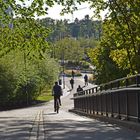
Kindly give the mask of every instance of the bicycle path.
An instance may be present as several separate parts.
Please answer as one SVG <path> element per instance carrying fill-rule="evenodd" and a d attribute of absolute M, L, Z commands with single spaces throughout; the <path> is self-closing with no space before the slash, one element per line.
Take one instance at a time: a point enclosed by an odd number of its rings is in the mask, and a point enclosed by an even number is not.
<path fill-rule="evenodd" d="M 84 85 L 83 77 L 79 77 L 81 78 L 75 78 L 75 82 L 74 89 L 72 90 L 65 89 L 64 96 L 62 99 L 62 106 L 60 110 L 59 114 L 53 112 L 53 102 L 48 103 L 47 106 L 46 110 L 44 112 L 44 125 L 45 139 L 48 140 L 88 140 L 136 140 L 140 140 L 140 134 L 126 128 L 120 127 L 114 124 L 110 124 L 106 122 L 101 122 L 97 120 L 88 118 L 83 116 L 79 116 L 75 114 L 68 112 L 68 108 L 69 109 L 73 108 L 73 101 L 69 98 L 73 97 L 73 93 L 75 93 L 78 86 L 80 84 L 84 89 L 93 87 L 94 85 L 89 84 L 86 88 Z M 69 82 L 70 78 L 65 78 L 65 82 L 67 86 L 67 88 L 71 88 Z"/>
<path fill-rule="evenodd" d="M 84 87 L 84 85 L 83 77 L 78 77 L 80 78 L 75 78 L 75 82 L 74 89 L 70 91 L 70 89 L 69 91 L 70 86 L 69 82 L 70 78 L 65 78 L 66 87 L 68 88 L 64 89 L 64 94 L 62 98 L 62 106 L 61 106 L 59 114 L 55 113 L 54 110 L 53 105 L 53 101 L 48 102 L 48 103 L 35 106 L 31 107 L 0 112 L 0 140 L 54 140 L 88 140 L 86 139 L 93 140 L 140 140 L 140 133 L 137 133 L 126 128 L 120 127 L 116 125 L 98 121 L 98 120 L 88 118 L 81 116 L 68 112 L 68 110 L 73 108 L 73 100 L 69 99 L 72 97 L 76 90 L 79 84 L 85 88 L 84 89 L 94 86 L 90 84 L 86 87 Z"/>

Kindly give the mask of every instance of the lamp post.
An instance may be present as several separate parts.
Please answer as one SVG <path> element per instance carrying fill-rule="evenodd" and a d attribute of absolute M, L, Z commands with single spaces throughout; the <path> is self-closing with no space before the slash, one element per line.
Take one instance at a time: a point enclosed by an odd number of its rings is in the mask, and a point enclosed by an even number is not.
<path fill-rule="evenodd" d="M 61 56 L 63 56 L 62 60 L 63 58 L 63 66 L 62 64 L 63 68 L 63 88 L 65 88 L 65 78 L 64 65 L 65 64 L 64 57 L 64 47 L 63 49 L 63 53 L 62 51 L 63 55 Z"/>
<path fill-rule="evenodd" d="M 27 60 L 26 56 L 27 58 L 26 51 L 26 45 L 25 44 L 23 45 L 24 51 L 24 55 L 23 53 L 24 57 L 23 55 L 24 61 L 24 76 L 25 84 L 25 88 L 26 102 L 27 107 L 29 103 L 29 97 L 27 89 L 27 84 L 28 86 L 27 81 Z M 28 38 L 25 34 L 24 38 L 24 42 L 26 42 L 27 37 Z"/>
<path fill-rule="evenodd" d="M 23 47 L 24 53 L 24 57 L 23 55 L 24 59 L 24 76 L 25 84 L 25 88 L 26 102 L 27 107 L 29 104 L 29 96 L 28 87 L 28 83 L 27 70 L 27 49 L 26 42 L 32 37 L 29 35 L 25 34 L 24 39 Z"/>
<path fill-rule="evenodd" d="M 62 73 L 63 85 L 63 90 L 65 87 L 65 78 L 64 65 L 65 64 L 64 57 L 64 52 L 65 54 L 64 47 L 62 46 L 60 47 L 63 47 L 61 51 L 61 63 L 62 69 L 63 75 Z M 61 41 L 62 40 L 62 36 L 63 38 L 62 33 L 61 31 L 59 35 Z"/>
<path fill-rule="evenodd" d="M 29 103 L 29 97 L 27 89 L 27 84 L 28 86 L 27 81 L 27 66 L 26 53 L 26 49 L 24 49 L 24 72 L 25 72 L 24 76 L 26 84 L 25 82 L 25 87 L 26 101 L 27 106 Z"/>

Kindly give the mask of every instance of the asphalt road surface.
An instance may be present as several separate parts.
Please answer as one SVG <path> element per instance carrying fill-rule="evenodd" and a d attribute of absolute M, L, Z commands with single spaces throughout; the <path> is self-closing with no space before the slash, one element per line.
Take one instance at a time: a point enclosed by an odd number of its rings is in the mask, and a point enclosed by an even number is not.
<path fill-rule="evenodd" d="M 140 140 L 140 133 L 138 133 L 123 127 L 120 127 L 114 124 L 110 124 L 105 122 L 101 122 L 97 120 L 88 118 L 81 116 L 68 112 L 68 110 L 73 108 L 73 100 L 70 99 L 76 91 L 76 89 L 80 84 L 85 89 L 95 86 L 90 84 L 86 87 L 84 87 L 84 82 L 83 77 L 79 78 L 75 78 L 75 82 L 74 89 L 70 91 L 70 86 L 69 82 L 70 78 L 65 78 L 65 83 L 66 85 L 64 91 L 62 99 L 61 97 L 62 102 L 62 106 L 61 106 L 59 114 L 57 114 L 54 110 L 53 105 L 53 101 L 48 102 L 48 103 L 36 106 L 26 108 L 0 112 L 0 140 Z"/>

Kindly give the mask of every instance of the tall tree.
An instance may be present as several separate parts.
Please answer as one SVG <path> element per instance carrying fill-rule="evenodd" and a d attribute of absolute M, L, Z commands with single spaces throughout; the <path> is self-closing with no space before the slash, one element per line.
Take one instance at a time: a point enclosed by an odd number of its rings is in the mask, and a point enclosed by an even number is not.
<path fill-rule="evenodd" d="M 140 40 L 139 39 L 139 30 L 140 28 L 138 28 L 139 24 L 139 17 L 140 9 L 138 8 L 140 3 L 139 0 L 134 1 L 126 0 L 125 1 L 121 0 L 117 0 L 111 1 L 113 0 L 110 0 L 106 1 L 94 1 L 93 4 L 97 3 L 96 4 L 96 10 L 97 14 L 102 10 L 104 10 L 108 8 L 108 12 L 106 16 L 106 18 L 103 25 L 103 35 L 102 37 L 100 46 L 104 48 L 105 51 L 108 48 L 110 50 L 108 54 L 109 57 L 117 67 L 116 68 L 116 72 L 118 68 L 123 71 L 115 78 L 117 78 L 129 75 L 136 74 L 140 72 L 140 64 L 138 60 L 140 58 L 139 49 Z M 104 61 L 101 61 L 101 65 L 104 65 Z M 103 55 L 103 53 L 101 50 L 100 54 Z M 110 71 L 106 71 L 107 74 Z M 108 79 L 111 77 L 105 77 Z M 101 73 L 98 74 L 101 75 Z"/>

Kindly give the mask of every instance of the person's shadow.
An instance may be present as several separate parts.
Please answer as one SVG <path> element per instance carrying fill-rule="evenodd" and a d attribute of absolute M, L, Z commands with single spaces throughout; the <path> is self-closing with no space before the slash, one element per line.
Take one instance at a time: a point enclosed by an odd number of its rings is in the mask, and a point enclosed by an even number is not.
<path fill-rule="evenodd" d="M 66 92 L 68 92 L 72 91 L 72 89 L 70 89 Z"/>
<path fill-rule="evenodd" d="M 85 84 L 82 88 L 86 87 Z"/>
<path fill-rule="evenodd" d="M 58 113 L 55 112 L 50 113 L 44 114 L 47 115 L 56 115 Z"/>

